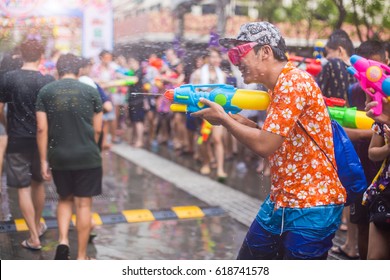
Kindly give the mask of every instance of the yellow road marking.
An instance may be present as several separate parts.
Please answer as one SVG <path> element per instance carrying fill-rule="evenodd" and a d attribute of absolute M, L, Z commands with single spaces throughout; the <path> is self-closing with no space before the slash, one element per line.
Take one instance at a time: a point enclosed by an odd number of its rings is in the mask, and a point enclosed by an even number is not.
<path fill-rule="evenodd" d="M 184 218 L 182 219 L 191 218 L 198 218 L 203 217 L 205 216 L 203 212 L 199 207 L 195 206 L 180 206 L 176 207 L 173 207 L 171 208 L 176 214 L 179 218 Z"/>
<path fill-rule="evenodd" d="M 152 212 L 150 210 L 144 209 L 137 209 L 135 210 L 126 210 L 122 211 L 123 214 L 126 219 L 128 223 L 135 222 L 152 221 L 156 220 L 155 219 Z"/>

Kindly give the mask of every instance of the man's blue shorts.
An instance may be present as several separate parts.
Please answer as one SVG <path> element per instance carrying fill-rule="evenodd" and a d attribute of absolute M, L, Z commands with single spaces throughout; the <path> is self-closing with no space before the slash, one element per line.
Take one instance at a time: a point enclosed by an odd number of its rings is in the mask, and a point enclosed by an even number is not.
<path fill-rule="evenodd" d="M 326 259 L 328 252 L 332 245 L 332 240 L 340 224 L 343 205 L 335 205 L 321 206 L 301 209 L 297 208 L 280 208 L 274 211 L 274 204 L 268 197 L 261 207 L 246 236 L 239 253 L 237 259 Z"/>

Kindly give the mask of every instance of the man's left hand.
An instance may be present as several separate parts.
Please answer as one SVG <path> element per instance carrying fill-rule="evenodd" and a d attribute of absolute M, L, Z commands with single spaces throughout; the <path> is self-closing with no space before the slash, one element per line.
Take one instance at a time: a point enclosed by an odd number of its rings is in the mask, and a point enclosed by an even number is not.
<path fill-rule="evenodd" d="M 191 114 L 191 116 L 195 117 L 199 117 L 205 119 L 213 125 L 219 125 L 223 124 L 224 120 L 229 117 L 227 113 L 224 110 L 221 105 L 218 104 L 209 100 L 202 98 L 201 97 L 200 102 L 209 107 L 201 110 L 197 112 Z"/>

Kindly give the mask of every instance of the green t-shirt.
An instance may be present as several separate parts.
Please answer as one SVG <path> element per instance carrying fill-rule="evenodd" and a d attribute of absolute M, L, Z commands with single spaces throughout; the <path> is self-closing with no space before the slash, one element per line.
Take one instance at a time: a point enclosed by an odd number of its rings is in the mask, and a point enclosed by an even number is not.
<path fill-rule="evenodd" d="M 98 91 L 92 87 L 82 83 L 74 79 L 62 79 L 46 85 L 39 92 L 36 104 L 36 111 L 41 111 L 47 113 L 48 123 L 48 160 L 52 169 L 57 170 L 78 170 L 96 168 L 101 166 L 101 157 L 99 149 L 94 138 L 93 119 L 94 113 L 102 112 L 102 103 Z"/>

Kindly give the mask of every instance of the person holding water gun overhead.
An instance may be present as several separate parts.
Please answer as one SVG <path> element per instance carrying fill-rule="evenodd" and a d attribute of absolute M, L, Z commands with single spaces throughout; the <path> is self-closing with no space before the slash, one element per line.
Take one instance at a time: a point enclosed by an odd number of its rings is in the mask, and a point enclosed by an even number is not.
<path fill-rule="evenodd" d="M 228 114 L 219 103 L 200 98 L 206 108 L 191 115 L 205 119 L 214 125 L 222 125 L 239 141 L 261 157 L 269 157 L 271 169 L 271 187 L 270 194 L 262 205 L 247 234 L 238 255 L 238 259 L 326 259 L 334 236 L 339 226 L 346 197 L 346 191 L 339 180 L 337 171 L 331 166 L 335 164 L 331 123 L 320 89 L 311 75 L 304 71 L 296 68 L 286 57 L 286 44 L 279 30 L 273 25 L 267 22 L 250 22 L 242 25 L 237 37 L 220 39 L 220 44 L 229 49 L 228 54 L 230 61 L 239 68 L 246 83 L 262 83 L 269 89 L 270 101 L 267 117 L 262 129 L 257 128 L 256 123 L 238 114 Z M 318 149 L 314 141 L 318 144 L 324 152 Z"/>

